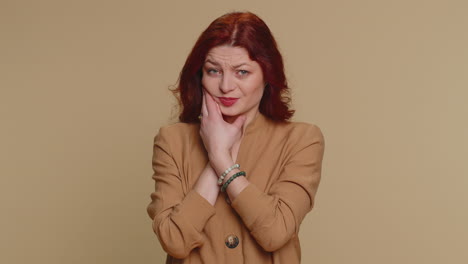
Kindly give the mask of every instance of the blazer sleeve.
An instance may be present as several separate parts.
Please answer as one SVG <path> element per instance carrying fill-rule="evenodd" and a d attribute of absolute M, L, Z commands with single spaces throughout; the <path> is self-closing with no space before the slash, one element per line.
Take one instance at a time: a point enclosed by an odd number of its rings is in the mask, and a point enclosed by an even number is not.
<path fill-rule="evenodd" d="M 232 202 L 232 206 L 237 212 L 252 235 L 260 246 L 265 250 L 269 252 L 278 250 L 292 238 L 298 234 L 300 224 L 307 213 L 312 210 L 314 203 L 314 198 L 320 181 L 322 162 L 324 151 L 324 138 L 320 129 L 314 125 L 310 125 L 292 149 L 292 152 L 284 166 L 277 181 L 273 184 L 268 193 L 264 193 L 253 184 L 249 184 Z M 269 175 L 264 175 L 264 177 L 269 177 Z"/>
<path fill-rule="evenodd" d="M 147 211 L 151 219 L 153 219 L 152 227 L 159 240 L 162 247 L 168 254 L 176 258 L 184 258 L 188 256 L 191 250 L 202 245 L 205 241 L 203 231 L 206 222 L 216 213 L 214 207 L 205 199 L 194 190 L 190 190 L 185 195 L 179 170 L 171 152 L 170 138 L 175 134 L 163 126 L 155 137 L 154 142 L 152 165 L 154 173 L 152 177 L 155 182 L 155 190 L 151 195 L 151 202 L 147 207 Z"/>

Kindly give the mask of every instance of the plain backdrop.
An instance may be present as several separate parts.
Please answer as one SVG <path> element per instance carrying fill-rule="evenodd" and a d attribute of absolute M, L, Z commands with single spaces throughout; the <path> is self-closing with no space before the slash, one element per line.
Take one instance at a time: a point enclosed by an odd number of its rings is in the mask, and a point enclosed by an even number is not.
<path fill-rule="evenodd" d="M 175 100 L 167 88 L 176 83 L 179 72 L 196 39 L 212 20 L 229 11 L 252 11 L 265 20 L 276 38 L 285 61 L 287 75 L 293 96 L 293 107 L 297 110 L 294 120 L 314 123 L 322 129 L 326 142 L 322 179 L 314 209 L 303 222 L 300 233 L 303 263 L 338 264 L 468 263 L 468 171 L 467 167 L 468 145 L 468 2 L 463 0 L 415 1 L 314 0 L 310 1 L 146 1 L 142 0 L 24 1 L 0 0 L 0 264 L 45 263 L 49 264 L 78 263 L 120 264 L 137 263 L 164 263 L 165 256 L 151 228 L 151 221 L 146 212 L 153 187 L 151 162 L 154 137 L 160 126 L 176 121 Z"/>

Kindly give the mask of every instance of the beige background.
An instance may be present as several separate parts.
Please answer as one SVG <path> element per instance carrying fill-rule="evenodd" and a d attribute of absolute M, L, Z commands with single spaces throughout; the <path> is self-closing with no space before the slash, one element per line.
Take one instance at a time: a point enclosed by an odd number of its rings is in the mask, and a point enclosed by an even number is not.
<path fill-rule="evenodd" d="M 466 163 L 468 154 L 468 5 L 466 1 L 369 1 L 327 0 L 298 2 L 292 1 L 185 1 L 26 1 L 0 0 L 0 161 L 0 263 L 162 263 L 165 255 L 152 231 L 146 209 L 153 186 L 151 164 L 153 138 L 159 127 L 172 120 L 174 100 L 166 87 L 175 83 L 186 56 L 200 33 L 212 20 L 230 10 L 249 10 L 255 12 L 267 22 L 277 39 L 285 60 L 298 120 L 314 123 L 321 127 L 327 140 L 322 180 L 314 211 L 306 217 L 301 230 L 303 263 L 338 264 L 468 263 L 468 171 Z"/>

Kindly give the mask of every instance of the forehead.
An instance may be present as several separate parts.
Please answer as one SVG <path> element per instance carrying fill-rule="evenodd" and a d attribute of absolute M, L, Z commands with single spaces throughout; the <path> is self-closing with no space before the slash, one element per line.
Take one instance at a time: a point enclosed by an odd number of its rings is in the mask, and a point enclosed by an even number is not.
<path fill-rule="evenodd" d="M 250 58 L 248 53 L 246 49 L 241 47 L 223 46 L 218 46 L 213 48 L 207 53 L 207 55 L 205 61 L 208 60 L 217 61 L 215 62 L 233 63 L 242 61 L 243 62 L 248 62 L 252 61 Z"/>

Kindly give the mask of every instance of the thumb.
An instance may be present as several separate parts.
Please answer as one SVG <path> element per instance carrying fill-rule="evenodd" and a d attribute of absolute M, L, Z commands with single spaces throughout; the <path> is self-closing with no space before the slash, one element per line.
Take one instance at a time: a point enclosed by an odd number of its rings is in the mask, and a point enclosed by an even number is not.
<path fill-rule="evenodd" d="M 236 119 L 233 123 L 233 125 L 240 129 L 242 128 L 247 118 L 246 119 L 246 115 L 241 115 L 236 118 Z"/>

